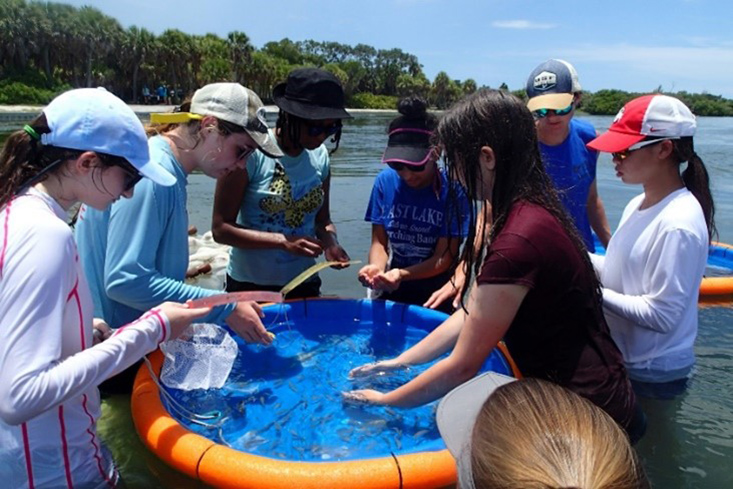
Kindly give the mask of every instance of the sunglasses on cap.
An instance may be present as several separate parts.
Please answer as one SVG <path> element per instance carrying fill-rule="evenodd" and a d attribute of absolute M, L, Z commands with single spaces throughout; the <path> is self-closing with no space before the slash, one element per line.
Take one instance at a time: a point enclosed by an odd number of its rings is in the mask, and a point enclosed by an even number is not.
<path fill-rule="evenodd" d="M 660 139 L 645 140 L 635 144 L 631 146 L 625 150 L 620 152 L 615 152 L 611 153 L 613 158 L 622 161 L 628 157 L 633 152 L 648 146 L 650 146 L 667 140 L 678 139 L 680 138 L 658 138 Z"/>
<path fill-rule="evenodd" d="M 337 121 L 331 124 L 325 125 L 319 124 L 313 121 L 306 120 L 305 124 L 307 128 L 307 134 L 311 137 L 317 137 L 325 133 L 326 137 L 331 136 L 337 133 L 342 128 L 342 124 L 340 120 Z"/>
<path fill-rule="evenodd" d="M 574 106 L 575 100 L 573 100 L 570 105 L 562 109 L 539 109 L 533 112 L 534 116 L 539 119 L 547 117 L 551 112 L 558 116 L 563 116 L 569 114 L 573 110 Z"/>

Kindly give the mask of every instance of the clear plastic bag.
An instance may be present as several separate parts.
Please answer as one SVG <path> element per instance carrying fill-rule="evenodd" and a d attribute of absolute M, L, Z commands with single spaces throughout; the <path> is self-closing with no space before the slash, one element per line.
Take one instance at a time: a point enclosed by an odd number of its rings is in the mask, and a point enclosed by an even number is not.
<path fill-rule="evenodd" d="M 239 349 L 236 343 L 226 330 L 214 324 L 194 323 L 179 338 L 160 344 L 165 357 L 160 377 L 163 384 L 168 387 L 185 390 L 219 388 L 223 386 L 231 371 Z"/>

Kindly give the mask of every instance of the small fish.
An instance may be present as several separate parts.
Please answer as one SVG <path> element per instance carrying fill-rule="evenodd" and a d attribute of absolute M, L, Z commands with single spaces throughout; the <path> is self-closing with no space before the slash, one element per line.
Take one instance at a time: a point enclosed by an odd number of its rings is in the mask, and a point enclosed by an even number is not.
<path fill-rule="evenodd" d="M 291 429 L 290 432 L 294 439 L 301 440 L 305 440 L 305 438 L 296 431 L 293 429 Z"/>
<path fill-rule="evenodd" d="M 426 429 L 424 429 L 417 432 L 413 435 L 413 438 L 418 438 L 428 433 L 430 431 Z"/>
<path fill-rule="evenodd" d="M 293 392 L 298 393 L 299 391 L 296 387 L 294 383 L 292 381 L 288 381 L 288 386 Z"/>

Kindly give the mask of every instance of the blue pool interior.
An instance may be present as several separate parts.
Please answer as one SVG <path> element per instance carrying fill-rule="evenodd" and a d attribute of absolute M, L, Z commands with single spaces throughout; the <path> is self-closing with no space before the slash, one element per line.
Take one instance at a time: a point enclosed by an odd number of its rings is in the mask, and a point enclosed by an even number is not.
<path fill-rule="evenodd" d="M 354 367 L 381 359 L 393 357 L 418 342 L 447 317 L 442 313 L 419 307 L 380 301 L 341 299 L 319 299 L 292 302 L 266 307 L 263 322 L 276 336 L 274 348 L 249 345 L 237 339 L 240 350 L 229 378 L 222 389 L 182 391 L 174 389 L 166 389 L 186 409 L 196 413 L 213 413 L 216 417 L 203 423 L 191 422 L 191 414 L 185 414 L 163 398 L 171 414 L 190 430 L 238 450 L 277 459 L 300 461 L 332 461 L 362 459 L 445 449 L 434 421 L 437 402 L 411 409 L 370 406 L 343 402 L 341 393 L 353 389 L 372 388 L 382 391 L 391 390 L 408 381 L 434 363 L 360 380 L 349 379 L 348 373 Z M 495 350 L 484 364 L 482 371 L 490 370 L 511 375 L 510 367 L 502 354 Z"/>

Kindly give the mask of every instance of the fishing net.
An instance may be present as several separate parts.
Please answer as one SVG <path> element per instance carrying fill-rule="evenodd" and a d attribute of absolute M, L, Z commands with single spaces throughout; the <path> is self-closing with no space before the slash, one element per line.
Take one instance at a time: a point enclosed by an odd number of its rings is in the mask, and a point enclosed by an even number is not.
<path fill-rule="evenodd" d="M 214 324 L 194 323 L 178 338 L 161 344 L 161 349 L 165 356 L 160 378 L 163 384 L 168 387 L 184 390 L 221 388 L 229 376 L 239 349 L 234 339 L 222 328 Z"/>

